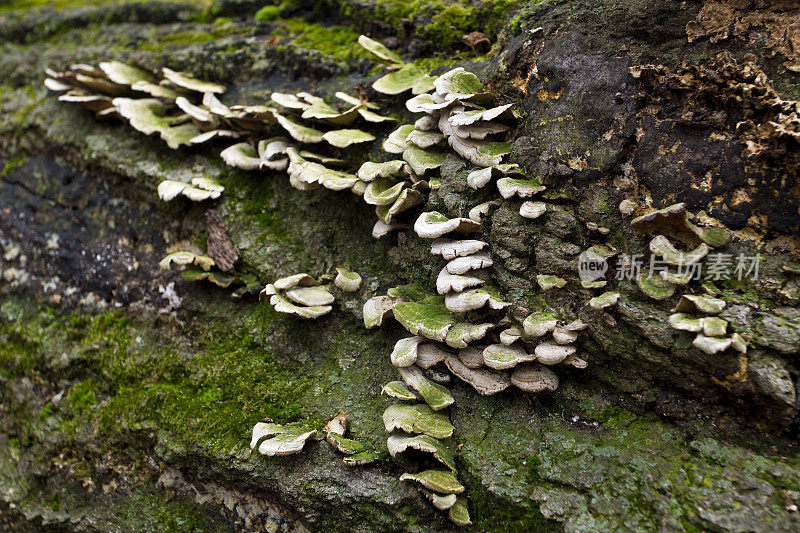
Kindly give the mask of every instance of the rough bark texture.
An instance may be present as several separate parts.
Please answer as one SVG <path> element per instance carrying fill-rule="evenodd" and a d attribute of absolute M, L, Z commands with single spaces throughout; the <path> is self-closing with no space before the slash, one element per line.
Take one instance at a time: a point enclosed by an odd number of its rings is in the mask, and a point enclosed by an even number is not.
<path fill-rule="evenodd" d="M 411 231 L 379 241 L 369 236 L 375 213 L 354 194 L 292 190 L 284 173 L 230 171 L 216 155 L 221 148 L 169 151 L 161 142 L 58 102 L 41 85 L 44 69 L 116 59 L 154 70 L 166 66 L 228 85 L 227 103 L 263 103 L 273 90 L 358 91 L 407 119 L 401 99 L 382 99 L 370 89 L 374 64 L 354 43 L 359 33 L 368 33 L 440 73 L 460 64 L 475 72 L 506 102 L 519 102 L 524 115 L 514 138 L 513 158 L 549 187 L 560 206 L 534 225 L 519 216 L 519 201 L 507 200 L 483 224 L 495 259 L 494 277 L 505 298 L 525 307 L 560 309 L 591 324 L 580 348 L 590 367 L 562 374 L 559 390 L 539 397 L 511 391 L 488 399 L 457 382 L 453 386 L 458 463 L 476 530 L 796 531 L 800 526 L 797 383 L 800 324 L 798 276 L 781 268 L 797 262 L 799 144 L 768 125 L 783 119 L 762 98 L 770 90 L 785 100 L 800 100 L 800 75 L 795 72 L 796 30 L 775 33 L 776 20 L 797 8 L 781 1 L 565 0 L 518 2 L 289 1 L 272 10 L 255 1 L 221 0 L 207 6 L 162 2 L 31 8 L 28 1 L 0 5 L 0 242 L 3 246 L 0 327 L 0 523 L 15 530 L 358 530 L 446 530 L 452 526 L 414 488 L 397 480 L 405 464 L 386 453 L 380 387 L 396 377 L 388 357 L 403 328 L 393 322 L 379 330 L 364 331 L 360 313 L 365 300 L 403 282 L 431 289 L 440 266 Z M 612 228 L 607 240 L 629 254 L 645 251 L 648 240 L 635 236 L 616 206 L 628 197 L 660 208 L 679 201 L 726 224 L 735 234 L 727 251 L 764 254 L 759 282 L 721 284 L 731 328 L 751 340 L 746 358 L 731 350 L 711 357 L 692 347 L 690 336 L 671 329 L 666 320 L 678 297 L 656 303 L 627 282 L 616 285 L 622 295 L 614 326 L 584 304 L 593 294 L 575 284 L 577 254 L 594 241 L 586 221 Z M 346 264 L 365 278 L 361 291 L 339 298 L 334 313 L 312 322 L 276 314 L 271 307 L 157 268 L 169 245 L 190 238 L 203 249 L 217 235 L 223 255 L 262 284 L 296 272 L 322 273 Z M 345 410 L 353 433 L 382 454 L 376 465 L 349 469 L 325 442 L 312 443 L 298 456 L 267 458 L 249 454 L 249 428 L 262 418 L 321 424 Z M 464 217 L 471 206 L 498 196 L 492 186 L 476 192 L 466 186 L 464 161 L 449 158 L 425 209 Z M 209 205 L 159 201 L 154 189 L 162 179 L 219 178 L 227 189 L 207 219 Z M 565 290 L 541 293 L 534 279 L 543 272 L 574 280 Z M 475 30 L 488 34 L 491 52 L 469 50 L 459 39 Z M 734 26 L 748 8 L 762 16 Z M 347 153 L 355 162 L 371 155 Z"/>

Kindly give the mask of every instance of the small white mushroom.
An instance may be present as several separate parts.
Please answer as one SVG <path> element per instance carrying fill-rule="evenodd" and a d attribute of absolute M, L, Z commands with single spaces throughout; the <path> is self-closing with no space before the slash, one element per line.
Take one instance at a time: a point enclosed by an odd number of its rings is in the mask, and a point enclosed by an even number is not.
<path fill-rule="evenodd" d="M 592 298 L 589 302 L 589 306 L 593 309 L 598 310 L 602 310 L 615 305 L 618 301 L 621 295 L 617 292 L 610 291 L 604 293 L 599 296 Z"/>
<path fill-rule="evenodd" d="M 362 282 L 361 276 L 357 273 L 345 268 L 337 268 L 337 274 L 334 280 L 335 286 L 344 291 L 349 292 L 355 292 L 360 289 Z"/>
<path fill-rule="evenodd" d="M 712 355 L 723 351 L 729 348 L 732 344 L 732 338 L 723 338 L 709 337 L 699 332 L 698 334 L 691 344 L 706 353 Z"/>
<path fill-rule="evenodd" d="M 536 359 L 541 363 L 547 365 L 552 365 L 560 363 L 567 357 L 575 353 L 577 349 L 573 346 L 563 345 L 545 342 L 536 346 L 535 351 Z"/>
<path fill-rule="evenodd" d="M 445 360 L 449 353 L 433 343 L 423 343 L 418 346 L 417 353 L 416 365 L 422 368 L 427 369 L 434 367 Z"/>
<path fill-rule="evenodd" d="M 703 330 L 703 318 L 696 318 L 684 313 L 674 313 L 669 316 L 669 323 L 674 329 L 696 333 Z"/>
<path fill-rule="evenodd" d="M 552 336 L 554 341 L 559 344 L 570 344 L 576 341 L 580 332 L 574 330 L 570 330 L 563 326 L 556 326 L 552 332 Z"/>
<path fill-rule="evenodd" d="M 521 206 L 519 212 L 522 217 L 530 219 L 534 219 L 538 218 L 545 213 L 547 209 L 547 205 L 543 202 L 525 201 Z"/>
<path fill-rule="evenodd" d="M 538 181 L 513 178 L 505 178 L 497 180 L 497 187 L 502 197 L 507 199 L 516 195 L 521 198 L 527 198 L 545 190 L 547 187 L 540 185 Z"/>
<path fill-rule="evenodd" d="M 571 366 L 575 368 L 582 369 L 586 368 L 589 365 L 586 361 L 579 357 L 575 354 L 571 354 L 564 359 L 561 364 L 567 366 Z"/>
<path fill-rule="evenodd" d="M 493 344 L 485 347 L 482 353 L 485 365 L 496 370 L 503 370 L 512 368 L 522 363 L 535 361 L 537 357 L 535 354 L 530 354 L 518 347 L 501 344 Z"/>
<path fill-rule="evenodd" d="M 445 215 L 435 212 L 425 212 L 420 215 L 414 225 L 415 232 L 422 238 L 435 238 L 453 232 L 472 233 L 480 230 L 480 224 L 468 218 L 458 218 L 448 219 Z"/>
<path fill-rule="evenodd" d="M 544 312 L 536 312 L 530 314 L 523 322 L 523 330 L 526 337 L 531 338 L 539 338 L 554 330 L 558 323 L 557 317 L 554 313 Z"/>
<path fill-rule="evenodd" d="M 391 361 L 394 366 L 399 367 L 406 367 L 414 364 L 417 358 L 417 351 L 419 344 L 425 340 L 424 338 L 417 336 L 404 338 L 397 341 L 391 354 Z"/>
<path fill-rule="evenodd" d="M 488 253 L 484 252 L 467 256 L 459 257 L 452 260 L 445 267 L 448 273 L 457 275 L 464 274 L 468 271 L 491 267 L 493 263 L 491 257 Z"/>
<path fill-rule="evenodd" d="M 435 255 L 440 255 L 447 260 L 451 260 L 457 257 L 461 257 L 470 255 L 478 252 L 489 246 L 486 242 L 475 240 L 454 240 L 447 238 L 438 238 L 432 242 L 431 253 Z"/>
<path fill-rule="evenodd" d="M 559 383 L 558 376 L 550 369 L 540 364 L 535 363 L 517 366 L 511 376 L 511 383 L 526 392 L 537 393 L 547 391 L 553 391 L 557 389 Z"/>
<path fill-rule="evenodd" d="M 511 383 L 509 374 L 504 372 L 499 372 L 487 369 L 472 369 L 463 364 L 458 357 L 450 356 L 445 361 L 447 368 L 458 378 L 472 386 L 480 395 L 489 396 L 501 392 L 509 387 Z"/>
<path fill-rule="evenodd" d="M 462 292 L 467 288 L 481 285 L 485 282 L 482 279 L 470 276 L 454 275 L 449 273 L 445 267 L 440 272 L 437 278 L 436 285 L 438 294 L 444 295 L 450 292 Z"/>
<path fill-rule="evenodd" d="M 689 295 L 683 294 L 677 306 L 671 311 L 683 313 L 699 312 L 712 315 L 719 314 L 726 306 L 725 300 L 701 295 Z"/>
<path fill-rule="evenodd" d="M 371 329 L 382 325 L 383 320 L 385 316 L 392 316 L 392 312 L 394 305 L 394 301 L 388 296 L 383 295 L 371 298 L 364 303 L 363 310 L 363 318 L 366 329 Z"/>

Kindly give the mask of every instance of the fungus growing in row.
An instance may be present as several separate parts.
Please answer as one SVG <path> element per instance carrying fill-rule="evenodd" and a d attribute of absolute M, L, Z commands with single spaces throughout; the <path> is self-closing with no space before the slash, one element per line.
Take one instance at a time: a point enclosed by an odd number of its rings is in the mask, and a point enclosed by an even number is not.
<path fill-rule="evenodd" d="M 550 369 L 540 364 L 534 363 L 516 366 L 510 378 L 512 384 L 524 391 L 533 393 L 537 393 L 547 391 L 553 391 L 557 389 L 559 382 L 558 376 Z"/>
<path fill-rule="evenodd" d="M 180 195 L 184 196 L 190 200 L 195 201 L 201 201 L 209 199 L 215 199 L 219 197 L 224 189 L 224 187 L 214 180 L 206 177 L 194 177 L 189 183 L 171 180 L 165 180 L 160 183 L 157 189 L 158 194 L 161 199 L 165 201 L 170 201 Z"/>
<path fill-rule="evenodd" d="M 390 455 L 394 458 L 397 454 L 405 452 L 408 448 L 431 454 L 435 459 L 455 473 L 456 472 L 455 457 L 455 450 L 444 442 L 427 435 L 404 436 L 392 435 L 387 439 L 387 447 Z"/>
<path fill-rule="evenodd" d="M 386 384 L 382 389 L 382 393 L 397 399 L 408 401 L 418 400 L 417 395 L 412 391 L 408 387 L 403 381 L 393 381 Z"/>
<path fill-rule="evenodd" d="M 398 367 L 398 370 L 403 380 L 411 389 L 415 390 L 434 411 L 439 411 L 453 404 L 454 399 L 446 388 L 426 378 L 423 374 L 420 368 L 413 364 L 405 367 Z"/>
<path fill-rule="evenodd" d="M 302 318 L 311 319 L 319 318 L 332 310 L 331 304 L 335 300 L 326 285 L 321 285 L 313 278 L 306 274 L 299 274 L 283 278 L 265 286 L 259 296 L 262 301 L 269 298 L 269 302 L 277 312 L 295 315 Z"/>
<path fill-rule="evenodd" d="M 543 186 L 536 179 L 501 178 L 497 183 L 498 190 L 503 198 L 507 199 L 516 196 L 523 198 L 528 198 L 547 189 Z"/>
<path fill-rule="evenodd" d="M 323 429 L 326 435 L 325 438 L 330 445 L 339 452 L 346 455 L 342 462 L 348 466 L 359 466 L 371 463 L 377 459 L 377 455 L 373 452 L 364 449 L 364 445 L 358 441 L 344 437 L 348 428 L 346 418 L 343 412 L 339 415 L 328 422 Z"/>
<path fill-rule="evenodd" d="M 345 292 L 356 292 L 361 288 L 362 282 L 361 276 L 357 273 L 345 268 L 337 268 L 337 274 L 334 280 L 334 285 Z"/>
<path fill-rule="evenodd" d="M 425 212 L 420 215 L 414 225 L 414 229 L 418 236 L 429 239 L 440 237 L 446 234 L 455 232 L 464 233 L 473 233 L 480 230 L 480 224 L 468 218 L 457 218 L 449 219 L 444 215 L 438 212 L 434 211 L 432 212 Z"/>
<path fill-rule="evenodd" d="M 536 219 L 543 215 L 547 210 L 547 204 L 540 202 L 529 201 L 525 201 L 520 207 L 519 213 L 522 217 L 530 219 Z"/>
<path fill-rule="evenodd" d="M 567 284 L 567 280 L 557 276 L 551 275 L 537 275 L 537 282 L 540 288 L 545 291 L 555 288 L 562 288 Z"/>
<path fill-rule="evenodd" d="M 256 448 L 261 455 L 272 456 L 280 456 L 300 453 L 308 440 L 317 436 L 317 431 L 300 424 L 293 424 L 281 425 L 268 422 L 259 422 L 253 428 L 250 446 L 251 450 Z"/>
<path fill-rule="evenodd" d="M 416 474 L 405 473 L 400 476 L 400 480 L 411 480 L 419 483 L 426 488 L 435 492 L 443 494 L 460 494 L 466 489 L 458 480 L 451 471 L 441 470 L 426 470 Z"/>
<path fill-rule="evenodd" d="M 386 409 L 383 415 L 383 420 L 385 428 L 388 433 L 398 429 L 411 434 L 424 434 L 437 439 L 444 439 L 452 436 L 454 428 L 445 414 L 438 413 L 425 404 L 393 404 Z"/>
<path fill-rule="evenodd" d="M 621 296 L 619 292 L 609 291 L 605 292 L 599 296 L 590 299 L 589 304 L 592 309 L 599 310 L 603 310 L 609 307 L 615 306 Z"/>

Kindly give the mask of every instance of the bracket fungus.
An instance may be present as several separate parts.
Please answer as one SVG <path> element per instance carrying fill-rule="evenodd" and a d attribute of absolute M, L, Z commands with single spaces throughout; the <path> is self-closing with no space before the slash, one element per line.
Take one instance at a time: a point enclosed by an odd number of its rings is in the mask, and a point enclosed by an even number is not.
<path fill-rule="evenodd" d="M 452 436 L 454 428 L 445 414 L 438 413 L 425 404 L 393 404 L 386 409 L 383 415 L 383 420 L 386 431 L 390 433 L 396 429 L 413 434 L 424 434 L 439 439 L 447 438 Z"/>
<path fill-rule="evenodd" d="M 429 298 L 419 302 L 395 302 L 393 310 L 394 318 L 399 322 L 413 335 L 419 335 L 435 341 L 443 342 L 455 321 L 439 298 Z"/>
<path fill-rule="evenodd" d="M 538 357 L 534 354 L 530 354 L 518 347 L 501 344 L 493 344 L 486 347 L 482 353 L 484 364 L 488 367 L 497 370 L 505 370 L 516 367 L 518 364 L 535 361 Z"/>
<path fill-rule="evenodd" d="M 417 357 L 415 364 L 421 368 L 426 369 L 432 368 L 445 360 L 449 353 L 435 344 L 433 343 L 423 343 L 417 347 Z"/>
<path fill-rule="evenodd" d="M 674 266 L 685 266 L 692 265 L 700 261 L 709 253 L 710 249 L 705 243 L 702 243 L 694 249 L 688 252 L 682 252 L 676 249 L 666 237 L 661 234 L 652 239 L 649 245 L 650 251 L 654 254 L 661 257 L 667 264 Z"/>
<path fill-rule="evenodd" d="M 334 285 L 345 292 L 356 292 L 361 288 L 362 282 L 361 276 L 357 273 L 345 268 L 337 268 L 337 274 L 334 280 Z"/>
<path fill-rule="evenodd" d="M 195 177 L 188 183 L 170 180 L 165 180 L 160 183 L 157 189 L 158 194 L 161 199 L 165 201 L 170 201 L 180 195 L 184 196 L 190 200 L 195 201 L 201 201 L 209 199 L 215 199 L 219 197 L 224 189 L 224 187 L 214 180 L 207 178 L 203 178 Z"/>
<path fill-rule="evenodd" d="M 545 291 L 555 288 L 561 289 L 566 285 L 567 281 L 566 279 L 557 276 L 551 275 L 543 275 L 539 274 L 541 275 L 537 275 L 537 283 L 542 290 Z"/>
<path fill-rule="evenodd" d="M 676 285 L 658 276 L 652 276 L 645 272 L 641 272 L 637 278 L 637 285 L 644 294 L 655 300 L 663 300 L 671 297 L 676 292 Z"/>
<path fill-rule="evenodd" d="M 414 225 L 414 229 L 418 236 L 425 238 L 436 238 L 452 232 L 469 233 L 477 232 L 480 228 L 480 224 L 468 218 L 457 218 L 449 219 L 444 215 L 438 212 L 435 211 L 431 212 L 424 212 L 419 216 Z"/>
<path fill-rule="evenodd" d="M 466 489 L 458 480 L 452 472 L 441 470 L 426 470 L 416 474 L 405 473 L 400 476 L 400 480 L 411 480 L 419 483 L 426 488 L 435 492 L 442 494 L 460 494 Z"/>
<path fill-rule="evenodd" d="M 405 367 L 398 367 L 398 370 L 403 380 L 411 389 L 415 390 L 434 411 L 439 411 L 450 406 L 454 403 L 454 399 L 450 394 L 447 388 L 426 378 L 419 367 L 412 365 Z"/>
<path fill-rule="evenodd" d="M 690 221 L 690 215 L 684 203 L 677 203 L 663 209 L 650 212 L 631 220 L 631 226 L 638 235 L 655 235 L 659 234 L 695 238 L 713 248 L 724 246 L 730 241 L 730 236 L 724 228 L 716 227 L 700 227 Z"/>
<path fill-rule="evenodd" d="M 334 297 L 330 293 L 327 286 L 320 285 L 315 279 L 308 275 L 303 273 L 279 279 L 273 283 L 266 286 L 259 295 L 261 300 L 269 299 L 269 303 L 274 307 L 277 312 L 294 315 L 306 319 L 315 319 L 329 313 L 333 308 L 329 305 L 334 302 Z"/>
<path fill-rule="evenodd" d="M 543 215 L 547 210 L 547 204 L 540 202 L 529 201 L 525 201 L 520 207 L 519 213 L 522 217 L 530 219 L 536 219 Z"/>
<path fill-rule="evenodd" d="M 539 180 L 530 179 L 504 178 L 497 181 L 498 190 L 503 198 L 507 199 L 516 196 L 523 198 L 528 198 L 547 189 L 537 181 Z"/>
<path fill-rule="evenodd" d="M 488 246 L 486 242 L 472 239 L 462 240 L 454 240 L 447 238 L 438 238 L 432 242 L 431 253 L 435 255 L 440 255 L 445 259 L 449 261 L 457 257 L 461 257 L 471 255 L 479 252 Z"/>
<path fill-rule="evenodd" d="M 303 449 L 307 441 L 316 436 L 317 432 L 304 426 L 291 424 L 284 426 L 277 424 L 261 422 L 255 425 L 252 432 L 251 449 L 256 448 L 261 455 L 272 456 L 280 456 L 298 453 Z"/>
<path fill-rule="evenodd" d="M 207 271 L 216 264 L 213 259 L 207 255 L 187 250 L 180 250 L 167 254 L 159 263 L 160 268 L 165 269 L 169 269 L 173 264 L 186 266 L 191 265 L 195 265 Z"/>
<path fill-rule="evenodd" d="M 536 346 L 535 351 L 536 360 L 541 363 L 547 365 L 554 365 L 562 362 L 569 356 L 575 354 L 577 350 L 574 346 L 543 342 Z"/>
<path fill-rule="evenodd" d="M 366 329 L 382 326 L 384 316 L 393 316 L 394 301 L 388 296 L 378 296 L 369 299 L 363 306 L 363 320 Z"/>
<path fill-rule="evenodd" d="M 683 294 L 678 303 L 672 311 L 678 313 L 687 313 L 698 312 L 708 314 L 718 314 L 723 311 L 726 306 L 726 301 L 721 299 L 716 298 L 709 296 L 699 295 Z"/>
<path fill-rule="evenodd" d="M 621 295 L 617 292 L 612 291 L 608 291 L 600 295 L 589 300 L 589 305 L 592 309 L 599 310 L 603 310 L 607 308 L 611 307 L 617 304 Z"/>
<path fill-rule="evenodd" d="M 530 338 L 539 338 L 554 330 L 558 323 L 558 316 L 551 312 L 534 312 L 525 318 L 522 325 L 525 337 Z"/>
<path fill-rule="evenodd" d="M 550 369 L 540 364 L 533 363 L 517 366 L 511 376 L 511 383 L 526 392 L 537 393 L 547 391 L 553 391 L 557 389 L 559 383 L 558 376 Z"/>
<path fill-rule="evenodd" d="M 391 354 L 391 362 L 396 367 L 406 367 L 414 364 L 417 358 L 417 350 L 419 345 L 425 340 L 424 337 L 414 336 L 412 337 L 404 338 L 397 341 Z"/>
<path fill-rule="evenodd" d="M 409 401 L 418 400 L 417 395 L 412 391 L 408 387 L 403 381 L 398 380 L 387 383 L 382 389 L 382 393 L 397 399 Z"/>
<path fill-rule="evenodd" d="M 164 67 L 162 71 L 164 78 L 176 86 L 192 91 L 203 93 L 223 93 L 226 89 L 224 86 L 217 84 L 200 80 L 187 73 L 179 72 L 174 71 L 168 68 Z"/>
<path fill-rule="evenodd" d="M 172 125 L 169 119 L 165 117 L 165 107 L 159 99 L 152 98 L 136 99 L 117 97 L 112 100 L 113 105 L 121 117 L 127 120 L 133 128 L 147 135 L 158 134 L 161 138 L 170 148 L 175 149 L 182 145 L 187 145 L 191 139 L 195 138 L 201 133 L 194 124 L 188 123 L 177 125 Z"/>

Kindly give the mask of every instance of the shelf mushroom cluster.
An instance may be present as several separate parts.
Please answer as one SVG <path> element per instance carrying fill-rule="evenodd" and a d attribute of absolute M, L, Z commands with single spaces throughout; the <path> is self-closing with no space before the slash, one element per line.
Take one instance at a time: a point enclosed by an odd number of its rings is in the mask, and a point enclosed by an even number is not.
<path fill-rule="evenodd" d="M 453 427 L 443 412 L 455 402 L 447 386 L 451 374 L 470 385 L 483 396 L 497 394 L 513 385 L 526 392 L 538 393 L 557 389 L 559 379 L 550 367 L 560 364 L 584 369 L 588 364 L 578 356 L 574 343 L 588 326 L 580 322 L 563 323 L 553 313 L 532 313 L 521 323 L 501 315 L 509 305 L 487 283 L 487 271 L 493 264 L 487 243 L 477 238 L 481 224 L 469 218 L 449 218 L 438 212 L 423 212 L 413 226 L 418 236 L 432 240 L 431 253 L 442 257 L 446 262 L 436 279 L 436 295 L 425 295 L 405 287 L 397 287 L 367 301 L 364 307 L 364 322 L 367 329 L 380 326 L 386 317 L 394 317 L 412 335 L 397 341 L 390 356 L 402 379 L 386 384 L 382 392 L 398 400 L 419 403 L 391 405 L 384 414 L 384 422 L 388 433 L 399 429 L 416 437 L 390 436 L 387 444 L 393 456 L 411 447 L 432 453 L 434 458 L 452 470 L 431 469 L 415 474 L 404 474 L 402 479 L 420 482 L 432 504 L 440 509 L 449 509 L 450 517 L 456 523 L 468 523 L 467 505 L 456 495 L 464 490 L 448 460 L 449 439 L 453 433 Z"/>
<path fill-rule="evenodd" d="M 682 295 L 679 302 L 670 315 L 669 322 L 674 329 L 685 331 L 697 334 L 692 343 L 695 347 L 708 354 L 712 355 L 732 348 L 742 354 L 747 354 L 747 344 L 743 337 L 737 333 L 727 336 L 727 321 L 717 316 L 727 306 L 724 300 L 704 295 Z"/>
<path fill-rule="evenodd" d="M 702 260 L 715 248 L 726 245 L 730 241 L 730 236 L 725 229 L 717 227 L 701 227 L 692 222 L 692 215 L 686 209 L 685 204 L 679 203 L 640 216 L 631 221 L 631 227 L 637 235 L 653 235 L 648 248 L 661 268 L 656 276 L 642 270 L 637 277 L 637 285 L 644 294 L 655 300 L 664 300 L 673 296 L 679 287 L 688 285 L 693 279 L 697 279 Z M 675 245 L 676 241 L 682 243 L 686 250 L 679 250 Z"/>

